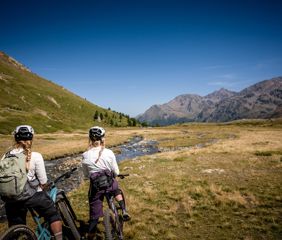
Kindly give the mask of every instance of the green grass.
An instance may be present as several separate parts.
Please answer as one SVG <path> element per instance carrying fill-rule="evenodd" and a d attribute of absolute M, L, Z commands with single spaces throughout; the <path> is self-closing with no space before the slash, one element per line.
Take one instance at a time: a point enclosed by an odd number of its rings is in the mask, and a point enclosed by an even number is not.
<path fill-rule="evenodd" d="M 24 124 L 29 124 L 33 126 L 38 133 L 54 132 L 59 130 L 69 132 L 79 129 L 86 129 L 96 124 L 108 126 L 110 123 L 105 121 L 101 122 L 94 122 L 93 118 L 95 111 L 108 115 L 110 119 L 117 119 L 119 126 L 127 126 L 127 119 L 123 116 L 119 119 L 119 114 L 102 108 L 72 93 L 66 89 L 50 81 L 44 79 L 33 73 L 19 69 L 10 63 L 7 56 L 1 53 L 0 58 L 0 113 L 1 111 L 0 123 L 1 127 L 0 134 L 9 134 L 17 125 Z"/>

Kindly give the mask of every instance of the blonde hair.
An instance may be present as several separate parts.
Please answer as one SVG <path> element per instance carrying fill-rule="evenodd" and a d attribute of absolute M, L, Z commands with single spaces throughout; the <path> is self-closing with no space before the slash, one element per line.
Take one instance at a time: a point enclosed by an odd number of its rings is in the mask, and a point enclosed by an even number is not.
<path fill-rule="evenodd" d="M 15 147 L 18 148 L 22 147 L 24 151 L 24 153 L 26 156 L 26 168 L 29 169 L 29 163 L 31 159 L 31 152 L 32 154 L 31 148 L 32 144 L 32 140 L 20 140 L 15 143 Z"/>
<path fill-rule="evenodd" d="M 101 146 L 101 148 L 99 152 L 98 157 L 95 161 L 96 164 L 99 160 L 105 147 L 105 139 L 104 137 L 99 140 L 91 140 L 89 137 L 89 145 L 88 150 L 89 150 L 94 147 L 98 147 Z"/>

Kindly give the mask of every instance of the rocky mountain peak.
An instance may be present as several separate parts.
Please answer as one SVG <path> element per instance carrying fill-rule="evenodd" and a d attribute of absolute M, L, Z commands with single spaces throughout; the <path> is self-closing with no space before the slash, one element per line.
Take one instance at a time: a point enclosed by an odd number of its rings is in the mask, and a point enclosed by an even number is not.
<path fill-rule="evenodd" d="M 209 94 L 204 97 L 205 98 L 210 100 L 216 102 L 223 100 L 224 98 L 228 98 L 233 96 L 237 94 L 236 92 L 230 91 L 224 88 L 220 88 L 220 89 Z"/>
<path fill-rule="evenodd" d="M 141 121 L 145 121 L 152 124 L 168 125 L 176 123 L 196 121 L 199 122 L 219 122 L 230 121 L 239 119 L 258 118 L 263 118 L 282 117 L 282 77 L 277 77 L 272 79 L 259 82 L 237 93 L 226 89 L 222 88 L 203 97 L 193 94 L 184 94 L 176 97 L 167 103 L 158 106 L 153 108 L 152 107 L 137 118 Z"/>

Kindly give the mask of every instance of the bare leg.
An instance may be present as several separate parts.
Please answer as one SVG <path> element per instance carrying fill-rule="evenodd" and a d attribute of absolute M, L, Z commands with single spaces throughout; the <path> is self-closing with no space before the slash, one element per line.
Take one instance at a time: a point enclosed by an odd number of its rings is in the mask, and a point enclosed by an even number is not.
<path fill-rule="evenodd" d="M 62 225 L 61 221 L 54 221 L 56 222 L 52 222 L 50 225 L 52 231 L 54 235 L 56 240 L 61 240 L 63 239 L 62 232 Z"/>
<path fill-rule="evenodd" d="M 121 208 L 122 208 L 123 216 L 124 221 L 129 221 L 131 218 L 129 214 L 128 214 L 126 209 L 125 206 L 125 202 L 122 196 L 122 194 L 117 194 L 119 195 L 115 196 L 115 198 L 118 202 Z"/>
<path fill-rule="evenodd" d="M 115 198 L 118 202 L 122 200 L 123 200 L 123 198 L 121 194 L 117 194 L 119 195 L 115 196 Z"/>

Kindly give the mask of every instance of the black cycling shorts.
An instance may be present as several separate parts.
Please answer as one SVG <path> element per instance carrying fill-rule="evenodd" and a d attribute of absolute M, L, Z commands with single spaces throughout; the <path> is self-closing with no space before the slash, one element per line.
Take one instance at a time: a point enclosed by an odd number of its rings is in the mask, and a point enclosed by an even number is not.
<path fill-rule="evenodd" d="M 6 210 L 6 214 L 8 219 L 9 226 L 15 225 L 18 224 L 26 224 L 26 216 L 28 209 L 29 208 L 33 208 L 40 216 L 44 217 L 45 221 L 49 222 L 49 224 L 56 221 L 61 220 L 61 218 L 57 210 L 53 201 L 50 197 L 45 191 L 40 191 L 42 192 L 37 192 L 30 198 L 24 201 L 8 202 L 6 202 L 5 206 Z"/>

